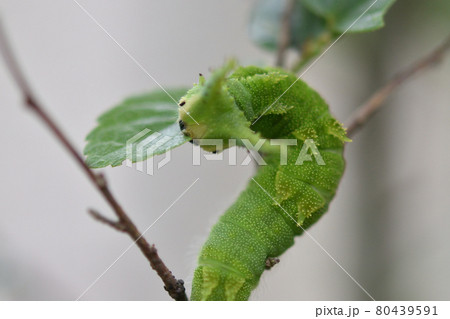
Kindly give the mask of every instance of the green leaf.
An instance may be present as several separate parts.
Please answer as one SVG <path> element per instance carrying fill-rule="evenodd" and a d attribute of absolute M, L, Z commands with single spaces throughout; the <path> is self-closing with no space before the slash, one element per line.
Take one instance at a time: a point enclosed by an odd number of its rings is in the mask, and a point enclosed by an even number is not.
<path fill-rule="evenodd" d="M 333 31 L 337 33 L 343 33 L 360 17 L 362 13 L 370 7 L 370 8 L 351 28 L 348 32 L 364 32 L 378 29 L 384 26 L 384 22 L 383 18 L 388 9 L 396 0 L 379 0 L 375 2 L 375 0 L 301 0 L 306 7 L 317 15 L 323 17 L 328 23 L 328 27 Z"/>
<path fill-rule="evenodd" d="M 173 148 L 183 144 L 190 139 L 182 134 L 176 121 L 178 117 L 178 106 L 164 91 L 156 91 L 148 94 L 130 98 L 102 115 L 98 120 L 98 125 L 86 138 L 88 142 L 83 152 L 87 157 L 86 162 L 90 168 L 96 168 L 121 165 L 124 160 L 129 159 L 133 162 L 145 160 L 152 156 L 162 154 Z M 186 93 L 187 89 L 170 90 L 169 94 L 178 99 Z"/>
<path fill-rule="evenodd" d="M 303 55 L 303 59 L 307 60 L 321 51 L 331 40 L 344 32 L 354 23 L 348 31 L 349 33 L 370 31 L 378 29 L 384 26 L 383 18 L 389 8 L 396 0 L 342 0 L 296 0 L 291 15 L 291 25 L 289 46 L 300 50 Z M 260 0 L 253 10 L 249 26 L 250 39 L 260 46 L 268 50 L 273 51 L 277 49 L 280 36 L 282 17 L 287 4 L 288 0 Z"/>
<path fill-rule="evenodd" d="M 264 48 L 270 50 L 276 50 L 278 44 L 280 33 L 282 16 L 288 0 L 260 0 L 257 4 L 253 12 L 249 26 L 249 33 L 250 37 L 255 43 Z M 319 36 L 326 31 L 325 27 L 326 23 L 325 19 L 314 14 L 305 8 L 301 2 L 297 0 L 294 6 L 291 16 L 291 22 L 290 39 L 289 46 L 300 49 L 304 42 Z"/>

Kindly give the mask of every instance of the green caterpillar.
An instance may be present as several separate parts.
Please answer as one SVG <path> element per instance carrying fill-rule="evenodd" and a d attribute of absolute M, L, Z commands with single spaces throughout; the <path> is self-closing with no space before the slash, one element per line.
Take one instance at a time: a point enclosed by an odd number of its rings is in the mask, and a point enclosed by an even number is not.
<path fill-rule="evenodd" d="M 267 165 L 260 166 L 256 175 L 238 199 L 225 213 L 213 228 L 201 251 L 194 275 L 191 300 L 247 300 L 251 292 L 257 285 L 268 258 L 279 256 L 294 244 L 294 238 L 315 222 L 327 211 L 330 202 L 334 196 L 345 167 L 343 155 L 344 142 L 349 141 L 341 124 L 330 115 L 327 105 L 319 95 L 294 75 L 277 68 L 241 67 L 235 69 L 234 62 L 230 61 L 222 68 L 215 71 L 207 81 L 203 78 L 180 100 L 179 123 L 183 133 L 193 139 L 219 139 L 223 141 L 223 149 L 230 147 L 229 140 L 236 139 L 237 145 L 243 146 L 242 140 L 247 139 L 254 144 L 262 138 L 267 139 L 260 150 Z M 287 148 L 287 164 L 280 163 L 280 153 L 269 143 L 268 139 L 295 139 L 298 144 Z M 311 148 L 314 157 L 319 152 L 324 163 L 317 163 L 310 154 L 306 154 L 308 160 L 298 162 L 298 157 L 305 156 L 303 144 L 312 140 L 317 148 Z M 213 146 L 201 145 L 206 151 L 222 151 Z"/>

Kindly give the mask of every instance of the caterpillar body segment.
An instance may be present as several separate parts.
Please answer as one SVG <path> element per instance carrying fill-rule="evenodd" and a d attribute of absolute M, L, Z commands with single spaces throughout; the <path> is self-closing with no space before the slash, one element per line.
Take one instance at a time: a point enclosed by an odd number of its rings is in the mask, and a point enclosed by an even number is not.
<path fill-rule="evenodd" d="M 334 196 L 345 166 L 343 155 L 344 142 L 348 140 L 341 124 L 332 117 L 324 100 L 314 91 L 294 75 L 276 68 L 240 67 L 228 75 L 235 67 L 233 60 L 213 73 L 208 80 L 203 79 L 180 100 L 183 105 L 179 113 L 180 126 L 185 134 L 194 139 L 222 139 L 224 148 L 228 147 L 228 139 L 236 139 L 239 146 L 242 139 L 248 139 L 253 145 L 262 138 L 267 140 L 260 150 L 267 165 L 261 165 L 257 173 L 236 201 L 224 214 L 213 228 L 201 251 L 195 272 L 191 300 L 247 300 L 252 290 L 256 287 L 265 268 L 267 257 L 277 257 L 293 245 L 295 236 L 299 235 L 325 213 L 331 200 Z M 296 139 L 297 145 L 288 147 L 285 161 L 280 160 L 280 150 L 268 144 L 270 139 Z M 208 151 L 218 151 L 208 146 L 201 146 Z"/>

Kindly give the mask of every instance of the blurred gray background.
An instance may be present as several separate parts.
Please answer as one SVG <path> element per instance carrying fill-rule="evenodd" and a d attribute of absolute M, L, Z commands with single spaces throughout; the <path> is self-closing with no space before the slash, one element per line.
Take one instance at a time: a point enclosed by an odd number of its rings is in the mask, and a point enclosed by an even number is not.
<path fill-rule="evenodd" d="M 309 231 L 376 300 L 450 299 L 450 253 L 448 247 L 450 240 L 450 61 L 449 57 L 436 68 L 406 84 L 391 97 L 386 106 L 346 148 L 347 169 L 331 210 Z M 128 237 L 92 220 L 85 212 L 89 206 L 111 216 L 111 211 L 77 166 L 38 120 L 22 106 L 21 97 L 4 66 L 0 62 L 0 300 L 74 300 L 131 244 Z M 85 146 L 84 137 L 94 127 L 97 116 L 129 95 L 148 91 L 158 87 L 73 1 L 0 0 L 0 12 L 17 55 L 38 96 L 80 151 Z M 208 75 L 209 68 L 221 65 L 226 57 L 235 56 L 244 64 L 273 64 L 274 56 L 252 45 L 247 35 L 247 23 L 254 1 L 209 1 L 79 0 L 81 4 L 166 88 L 193 85 L 200 71 Z M 148 240 L 156 244 L 162 257 L 177 277 L 185 279 L 189 290 L 197 254 L 211 226 L 245 186 L 254 167 L 228 166 L 226 162 L 206 162 L 200 167 L 191 166 L 192 145 L 188 144 L 172 152 L 172 161 L 152 177 L 127 167 L 109 168 L 104 170 L 116 195 L 141 230 L 146 228 L 199 176 L 199 181 L 145 234 Z M 397 71 L 428 52 L 441 42 L 450 28 L 450 1 L 398 0 L 388 15 L 386 28 L 370 34 L 344 36 L 303 78 L 329 102 L 333 113 L 342 121 L 378 87 Z M 308 236 L 302 236 L 281 259 L 281 263 L 265 274 L 252 300 L 368 300 L 367 296 Z M 161 282 L 134 246 L 84 295 L 83 300 L 169 300 Z"/>

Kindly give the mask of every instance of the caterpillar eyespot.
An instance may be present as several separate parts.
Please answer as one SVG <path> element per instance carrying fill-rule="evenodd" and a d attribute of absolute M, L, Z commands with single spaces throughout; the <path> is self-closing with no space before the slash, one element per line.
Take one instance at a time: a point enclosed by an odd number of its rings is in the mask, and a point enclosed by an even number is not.
<path fill-rule="evenodd" d="M 245 146 L 240 140 L 247 139 L 254 145 L 259 139 L 295 139 L 297 146 L 289 147 L 285 165 L 281 164 L 277 156 L 269 151 L 261 152 L 267 165 L 260 166 L 257 173 L 236 201 L 221 217 L 213 228 L 199 255 L 198 266 L 195 270 L 191 300 L 246 300 L 257 285 L 263 271 L 294 243 L 294 238 L 319 219 L 327 210 L 330 202 L 334 196 L 345 167 L 343 155 L 344 142 L 348 141 L 344 128 L 329 112 L 327 104 L 318 94 L 293 74 L 274 68 L 261 68 L 253 66 L 236 68 L 233 60 L 214 72 L 208 80 L 201 76 L 199 82 L 183 97 L 184 111 L 179 113 L 180 129 L 192 139 L 222 139 L 224 149 L 229 147 L 228 139 L 236 139 L 238 146 Z M 300 166 L 296 161 L 302 151 L 302 144 L 312 140 L 315 144 L 311 158 L 320 153 L 325 166 L 312 160 L 302 160 Z M 206 151 L 213 150 L 201 144 Z"/>

